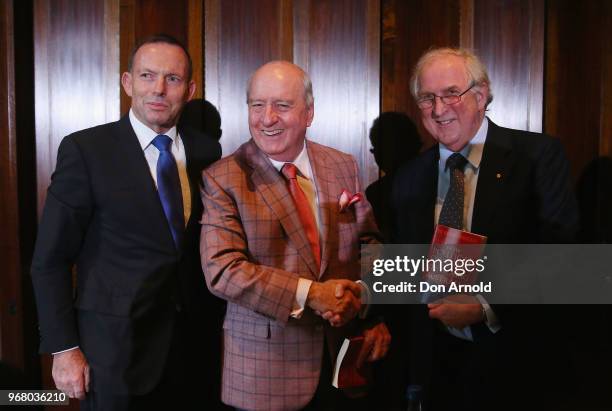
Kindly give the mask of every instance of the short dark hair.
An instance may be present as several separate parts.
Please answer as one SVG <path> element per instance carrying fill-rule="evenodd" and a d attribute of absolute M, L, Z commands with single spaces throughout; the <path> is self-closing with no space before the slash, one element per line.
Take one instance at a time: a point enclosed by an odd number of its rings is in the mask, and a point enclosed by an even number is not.
<path fill-rule="evenodd" d="M 148 37 L 138 42 L 131 52 L 128 62 L 128 71 L 131 72 L 132 70 L 134 57 L 138 50 L 145 45 L 149 44 L 162 43 L 173 45 L 180 47 L 186 55 L 188 63 L 187 72 L 188 70 L 188 80 L 191 80 L 192 76 L 192 60 L 190 55 L 187 49 L 184 44 L 174 37 L 170 35 L 162 33 L 158 33 Z"/>

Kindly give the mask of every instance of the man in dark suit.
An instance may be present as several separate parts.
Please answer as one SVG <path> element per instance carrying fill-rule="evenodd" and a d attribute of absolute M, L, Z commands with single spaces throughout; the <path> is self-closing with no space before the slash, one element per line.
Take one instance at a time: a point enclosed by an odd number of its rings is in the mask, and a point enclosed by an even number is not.
<path fill-rule="evenodd" d="M 543 135 L 499 127 L 484 116 L 492 97 L 491 86 L 485 67 L 474 54 L 462 49 L 435 49 L 423 55 L 416 66 L 411 85 L 411 91 L 421 112 L 422 123 L 439 143 L 399 170 L 395 180 L 392 199 L 395 223 L 394 243 L 425 244 L 431 241 L 435 224 L 442 220 L 452 189 L 458 192 L 457 228 L 487 236 L 488 243 L 509 244 L 554 243 L 571 241 L 577 226 L 577 210 L 569 187 L 568 164 L 558 140 Z M 497 410 L 520 402 L 525 410 L 537 402 L 549 402 L 555 387 L 551 380 L 565 359 L 552 354 L 559 342 L 549 337 L 562 330 L 553 322 L 558 316 L 555 307 L 511 306 L 491 305 L 481 296 L 455 296 L 464 303 L 454 305 L 447 300 L 411 308 L 413 357 L 410 365 L 410 381 L 425 385 L 428 410 Z M 459 165 L 452 165 L 454 159 L 459 159 Z"/>
<path fill-rule="evenodd" d="M 199 261 L 199 222 L 202 212 L 198 183 L 201 170 L 220 157 L 221 151 L 217 142 L 192 130 L 175 128 L 183 105 L 194 95 L 196 85 L 191 78 L 191 60 L 184 46 L 171 36 L 157 35 L 142 42 L 132 53 L 128 71 L 122 75 L 122 86 L 132 100 L 130 113 L 118 121 L 71 134 L 62 141 L 41 221 L 32 266 L 32 274 L 38 309 L 41 338 L 41 352 L 53 353 L 53 377 L 58 389 L 81 400 L 83 408 L 99 410 L 150 409 L 155 406 L 178 405 L 189 393 L 194 375 L 199 375 L 198 385 L 209 388 L 218 378 L 217 371 L 203 356 L 208 349 L 212 358 L 217 357 L 215 337 L 209 334 L 218 327 L 214 319 L 220 317 L 219 308 L 206 289 Z M 210 346 L 203 343 L 196 330 L 208 329 Z M 71 270 L 76 265 L 76 289 L 74 293 Z M 208 369 L 193 370 L 194 364 Z M 180 396 L 179 389 L 188 393 Z"/>

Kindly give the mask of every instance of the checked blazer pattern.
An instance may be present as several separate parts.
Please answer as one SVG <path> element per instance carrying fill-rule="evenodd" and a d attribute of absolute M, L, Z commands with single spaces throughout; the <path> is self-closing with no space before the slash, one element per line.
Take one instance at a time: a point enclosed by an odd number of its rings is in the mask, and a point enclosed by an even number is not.
<path fill-rule="evenodd" d="M 357 165 L 352 156 L 307 140 L 307 148 L 318 192 L 322 253 L 320 270 L 317 266 L 284 178 L 251 139 L 233 154 L 217 162 L 203 172 L 202 198 L 205 210 L 202 221 L 201 254 L 206 281 L 212 293 L 227 300 L 228 304 L 224 325 L 224 344 L 222 400 L 233 407 L 252 409 L 300 409 L 313 397 L 319 378 L 325 332 L 334 359 L 337 345 L 352 325 L 333 330 L 307 307 L 301 319 L 290 318 L 299 276 L 319 282 L 334 278 L 360 279 L 360 244 L 378 242 L 378 234 L 368 201 L 358 202 L 346 212 L 340 214 L 338 200 L 343 189 L 360 193 Z"/>

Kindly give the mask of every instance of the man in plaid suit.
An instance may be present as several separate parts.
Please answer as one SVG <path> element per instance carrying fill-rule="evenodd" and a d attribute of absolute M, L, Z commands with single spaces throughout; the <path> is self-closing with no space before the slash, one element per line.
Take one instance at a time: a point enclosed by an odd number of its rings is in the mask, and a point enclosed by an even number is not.
<path fill-rule="evenodd" d="M 378 243 L 378 235 L 369 204 L 357 195 L 348 206 L 344 192 L 360 193 L 356 161 L 351 156 L 304 139 L 306 131 L 314 118 L 314 104 L 310 80 L 304 71 L 291 63 L 278 61 L 261 66 L 249 80 L 247 95 L 251 139 L 230 156 L 219 161 L 203 172 L 203 200 L 205 211 L 202 222 L 201 247 L 202 262 L 208 286 L 212 292 L 228 301 L 224 330 L 224 346 L 222 400 L 227 404 L 242 409 L 264 410 L 311 409 L 332 409 L 350 401 L 331 386 L 331 366 L 343 337 L 358 331 L 359 321 L 352 320 L 360 310 L 360 244 Z M 373 361 L 385 356 L 390 340 L 386 325 L 379 323 L 363 330 L 366 339 L 361 357 Z M 297 180 L 303 201 L 295 200 L 291 178 Z M 286 177 L 287 167 L 294 170 L 294 177 Z"/>

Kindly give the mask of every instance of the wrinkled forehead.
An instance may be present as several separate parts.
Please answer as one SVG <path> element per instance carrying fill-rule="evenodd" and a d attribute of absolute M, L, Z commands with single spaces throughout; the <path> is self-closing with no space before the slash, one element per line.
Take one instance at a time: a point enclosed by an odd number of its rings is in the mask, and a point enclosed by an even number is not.
<path fill-rule="evenodd" d="M 158 43 L 148 43 L 139 48 L 134 56 L 133 64 L 135 68 L 150 65 L 162 65 L 167 67 L 171 67 L 175 70 L 181 71 L 184 75 L 187 71 L 188 63 L 188 59 L 184 51 L 179 46 L 162 42 Z"/>
<path fill-rule="evenodd" d="M 419 94 L 426 92 L 433 92 L 457 88 L 461 89 L 467 87 L 471 81 L 464 59 L 458 56 L 448 55 L 434 57 L 423 65 L 418 78 L 419 86 Z"/>
<path fill-rule="evenodd" d="M 281 67 L 265 67 L 257 71 L 253 76 L 249 85 L 249 99 L 283 99 L 296 100 L 304 98 L 304 89 L 301 74 L 296 70 L 292 70 Z"/>

